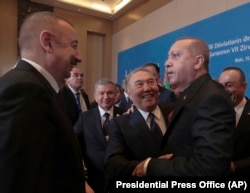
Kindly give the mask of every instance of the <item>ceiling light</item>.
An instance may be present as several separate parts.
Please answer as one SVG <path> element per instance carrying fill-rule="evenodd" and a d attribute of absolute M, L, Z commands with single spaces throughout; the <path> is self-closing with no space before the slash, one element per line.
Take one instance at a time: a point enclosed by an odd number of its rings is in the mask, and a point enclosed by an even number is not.
<path fill-rule="evenodd" d="M 105 1 L 100 1 L 100 3 L 91 3 L 90 1 L 76 0 L 59 0 L 57 1 L 69 4 L 72 4 L 79 7 L 82 7 L 90 9 L 97 11 L 106 13 L 110 14 L 114 14 L 116 13 L 124 7 L 129 3 L 132 1 L 130 0 L 122 0 L 116 5 L 112 7 L 109 7 L 108 4 L 105 3 Z"/>
<path fill-rule="evenodd" d="M 121 9 L 127 5 L 127 4 L 131 2 L 131 0 L 121 0 L 114 8 L 113 13 L 116 13 Z"/>
<path fill-rule="evenodd" d="M 94 10 L 110 14 L 112 14 L 112 12 L 111 8 L 106 5 L 97 3 L 93 3 L 89 8 L 94 9 Z"/>

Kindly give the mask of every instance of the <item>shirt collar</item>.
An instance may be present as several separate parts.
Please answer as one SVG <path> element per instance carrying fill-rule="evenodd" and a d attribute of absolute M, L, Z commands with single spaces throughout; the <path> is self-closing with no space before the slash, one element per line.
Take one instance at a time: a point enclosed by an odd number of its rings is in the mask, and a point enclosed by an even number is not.
<path fill-rule="evenodd" d="M 240 103 L 236 106 L 235 107 L 235 111 L 239 111 L 239 110 L 243 109 L 247 101 L 245 97 L 244 97 Z"/>
<path fill-rule="evenodd" d="M 57 94 L 59 91 L 59 87 L 56 81 L 51 74 L 40 65 L 36 63 L 33 61 L 29 60 L 25 58 L 23 58 L 21 59 L 27 62 L 37 70 L 50 84 L 52 87 L 56 92 Z"/>
<path fill-rule="evenodd" d="M 72 92 L 73 93 L 75 94 L 78 93 L 75 89 L 73 89 L 69 84 L 67 85 Z"/>
<path fill-rule="evenodd" d="M 103 109 L 98 105 L 98 108 L 101 116 L 105 115 L 104 114 L 105 112 L 106 114 L 106 112 L 110 114 L 111 117 L 113 117 L 113 107 L 114 109 L 113 105 L 108 111 L 106 111 Z"/>
<path fill-rule="evenodd" d="M 156 118 L 160 120 L 161 114 L 161 112 L 159 107 L 157 104 L 156 108 L 150 113 L 153 113 Z M 147 112 L 142 110 L 138 108 L 138 110 L 141 114 L 146 121 L 150 112 Z"/>

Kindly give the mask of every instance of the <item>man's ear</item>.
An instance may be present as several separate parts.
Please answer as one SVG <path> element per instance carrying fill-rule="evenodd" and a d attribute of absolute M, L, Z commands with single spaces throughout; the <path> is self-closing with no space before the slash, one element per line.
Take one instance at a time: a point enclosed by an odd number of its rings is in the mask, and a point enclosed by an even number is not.
<path fill-rule="evenodd" d="M 40 35 L 40 42 L 41 46 L 46 52 L 51 53 L 52 53 L 52 46 L 51 44 L 52 40 L 52 36 L 50 32 L 46 30 L 45 30 L 41 32 Z"/>
<path fill-rule="evenodd" d="M 195 56 L 195 61 L 194 68 L 197 69 L 201 68 L 203 66 L 204 62 L 204 56 L 200 55 L 196 55 L 198 56 Z"/>

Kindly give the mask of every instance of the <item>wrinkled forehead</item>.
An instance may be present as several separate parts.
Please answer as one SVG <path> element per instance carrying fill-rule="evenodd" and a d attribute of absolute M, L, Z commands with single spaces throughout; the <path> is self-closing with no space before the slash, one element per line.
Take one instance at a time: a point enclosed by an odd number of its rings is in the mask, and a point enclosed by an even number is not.
<path fill-rule="evenodd" d="M 152 78 L 154 78 L 154 74 L 152 72 L 144 71 L 139 71 L 137 72 L 136 72 L 133 74 L 132 75 L 130 78 L 130 81 L 128 82 L 133 82 L 135 81 L 147 79 Z"/>

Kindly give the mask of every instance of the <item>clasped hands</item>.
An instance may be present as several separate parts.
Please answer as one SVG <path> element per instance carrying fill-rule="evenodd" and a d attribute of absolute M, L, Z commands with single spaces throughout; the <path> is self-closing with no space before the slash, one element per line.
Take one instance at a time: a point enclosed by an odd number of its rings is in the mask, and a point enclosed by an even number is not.
<path fill-rule="evenodd" d="M 142 177 L 146 176 L 146 170 L 147 166 L 145 166 L 145 162 L 151 161 L 150 160 L 150 158 L 148 158 L 142 161 L 137 165 L 132 173 L 132 176 L 137 177 Z M 160 159 L 169 159 L 167 160 L 173 159 L 171 158 L 175 155 L 171 153 L 172 154 L 166 154 L 159 157 L 157 158 Z"/>

